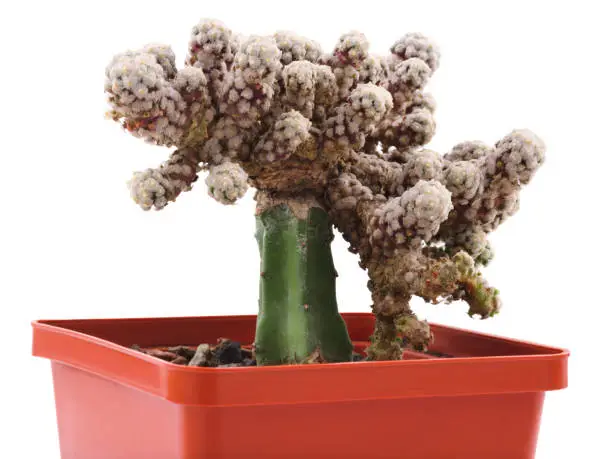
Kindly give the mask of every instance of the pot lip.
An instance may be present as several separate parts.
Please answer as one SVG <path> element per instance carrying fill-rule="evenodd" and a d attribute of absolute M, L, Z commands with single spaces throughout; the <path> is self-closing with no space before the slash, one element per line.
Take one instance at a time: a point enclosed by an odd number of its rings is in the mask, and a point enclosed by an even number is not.
<path fill-rule="evenodd" d="M 328 401 L 346 401 L 391 398 L 485 394 L 543 391 L 561 389 L 567 386 L 567 368 L 568 350 L 453 327 L 431 324 L 434 334 L 441 333 L 462 341 L 474 340 L 516 346 L 527 353 L 516 355 L 461 356 L 448 359 L 438 358 L 392 361 L 331 363 L 322 365 L 285 365 L 258 367 L 203 368 L 183 366 L 170 363 L 106 339 L 69 328 L 85 324 L 94 324 L 101 327 L 122 324 L 142 325 L 167 323 L 220 322 L 231 328 L 232 323 L 257 320 L 255 316 L 234 315 L 226 316 L 139 318 L 117 319 L 33 320 L 33 355 L 50 359 L 54 362 L 78 368 L 154 394 L 178 403 L 218 406 L 301 403 Z M 341 314 L 349 322 L 368 323 L 373 320 L 372 314 L 364 313 Z M 259 385 L 233 400 L 230 388 Z M 194 387 L 208 388 L 208 391 L 193 391 Z"/>

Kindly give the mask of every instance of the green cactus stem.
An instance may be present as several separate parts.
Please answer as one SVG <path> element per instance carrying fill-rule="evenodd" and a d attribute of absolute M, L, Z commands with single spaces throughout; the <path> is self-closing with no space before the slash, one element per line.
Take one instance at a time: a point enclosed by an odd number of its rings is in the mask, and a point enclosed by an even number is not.
<path fill-rule="evenodd" d="M 344 322 L 338 311 L 336 299 L 335 280 L 337 274 L 334 268 L 330 244 L 334 236 L 327 212 L 315 204 L 306 202 L 302 198 L 296 207 L 290 202 L 273 202 L 258 210 L 256 235 L 261 257 L 259 312 L 256 331 L 255 346 L 258 365 L 304 363 L 316 355 L 326 362 L 350 361 L 353 348 Z"/>

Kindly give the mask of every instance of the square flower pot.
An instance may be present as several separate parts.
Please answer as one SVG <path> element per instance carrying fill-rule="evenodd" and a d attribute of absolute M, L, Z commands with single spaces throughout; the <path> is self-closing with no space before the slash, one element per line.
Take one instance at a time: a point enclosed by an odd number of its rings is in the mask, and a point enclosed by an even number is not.
<path fill-rule="evenodd" d="M 443 358 L 407 352 L 403 361 L 232 368 L 201 368 L 176 365 L 130 349 L 129 345 L 154 346 L 214 342 L 221 336 L 249 344 L 254 338 L 256 316 L 225 317 L 34 321 L 33 355 L 51 359 L 62 459 L 315 459 L 405 458 L 428 459 L 533 459 L 545 392 L 566 387 L 568 351 L 436 325 L 431 325 L 436 338 L 432 352 L 453 356 Z M 355 348 L 364 348 L 375 322 L 370 314 L 344 314 Z"/>

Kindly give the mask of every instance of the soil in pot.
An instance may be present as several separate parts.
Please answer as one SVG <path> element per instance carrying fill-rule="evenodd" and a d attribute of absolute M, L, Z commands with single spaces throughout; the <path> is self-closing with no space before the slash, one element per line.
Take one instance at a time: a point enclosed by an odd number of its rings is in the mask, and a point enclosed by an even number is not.
<path fill-rule="evenodd" d="M 219 338 L 216 345 L 212 345 L 204 343 L 197 346 L 190 345 L 142 347 L 134 343 L 131 348 L 143 353 L 174 364 L 188 366 L 225 368 L 238 367 L 246 367 L 257 366 L 252 345 L 243 345 L 239 342 L 224 338 Z M 448 354 L 432 351 L 418 352 L 406 351 L 403 360 L 425 358 L 453 358 Z M 319 364 L 326 363 L 316 351 L 312 356 L 303 363 L 312 364 Z M 352 352 L 352 362 L 359 362 L 367 360 L 365 356 L 363 352 Z"/>

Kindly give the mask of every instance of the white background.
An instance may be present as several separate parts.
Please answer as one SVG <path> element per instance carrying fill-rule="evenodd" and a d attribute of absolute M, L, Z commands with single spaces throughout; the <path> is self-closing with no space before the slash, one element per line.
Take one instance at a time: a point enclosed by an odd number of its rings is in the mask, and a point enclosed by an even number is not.
<path fill-rule="evenodd" d="M 465 304 L 433 306 L 415 303 L 416 310 L 428 320 L 570 348 L 570 389 L 549 394 L 545 408 L 537 459 L 609 457 L 610 380 L 604 375 L 610 368 L 610 234 L 611 102 L 610 46 L 612 37 L 604 2 L 489 1 L 485 2 L 377 1 L 359 7 L 357 1 L 221 1 L 57 1 L 4 3 L 1 8 L 0 183 L 0 287 L 2 358 L 0 384 L 0 447 L 4 458 L 59 459 L 49 362 L 30 358 L 30 321 L 39 318 L 74 318 L 239 314 L 256 312 L 258 256 L 253 236 L 252 193 L 234 207 L 224 207 L 207 197 L 202 181 L 162 212 L 142 212 L 129 198 L 125 183 L 133 171 L 155 166 L 168 156 L 167 149 L 145 145 L 104 118 L 103 72 L 112 54 L 154 41 L 173 45 L 179 64 L 184 59 L 190 29 L 202 16 L 221 19 L 237 32 L 267 34 L 279 29 L 291 29 L 315 39 L 330 51 L 339 35 L 354 28 L 367 33 L 374 52 L 385 53 L 389 45 L 406 31 L 421 31 L 433 37 L 442 50 L 441 66 L 429 87 L 438 101 L 437 134 L 430 147 L 444 153 L 461 140 L 479 139 L 492 143 L 515 128 L 530 127 L 548 143 L 547 163 L 524 191 L 521 211 L 491 236 L 498 255 L 485 274 L 503 292 L 504 310 L 496 319 L 479 322 L 467 318 Z M 365 276 L 339 236 L 333 244 L 339 276 L 338 294 L 341 311 L 367 311 L 370 305 Z"/>

